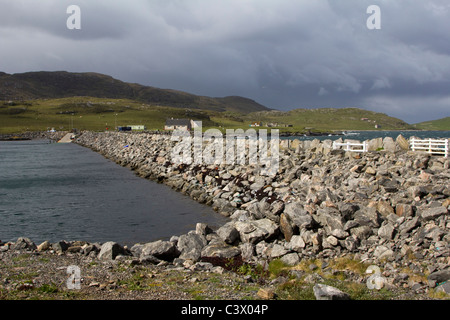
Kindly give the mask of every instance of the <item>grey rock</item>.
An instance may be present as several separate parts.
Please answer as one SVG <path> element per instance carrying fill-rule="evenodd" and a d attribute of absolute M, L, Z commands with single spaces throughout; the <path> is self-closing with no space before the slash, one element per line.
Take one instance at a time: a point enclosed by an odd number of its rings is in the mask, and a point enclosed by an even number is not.
<path fill-rule="evenodd" d="M 437 286 L 436 291 L 437 292 L 443 292 L 447 294 L 450 294 L 450 282 L 446 281 L 448 282 L 446 282 L 442 284 Z"/>
<path fill-rule="evenodd" d="M 14 250 L 36 250 L 37 248 L 37 247 L 33 241 L 26 237 L 19 237 L 16 242 L 12 245 L 11 249 Z"/>
<path fill-rule="evenodd" d="M 292 236 L 291 240 L 288 245 L 289 248 L 294 251 L 300 252 L 306 245 L 303 239 L 300 235 L 296 235 Z"/>
<path fill-rule="evenodd" d="M 231 258 L 237 256 L 241 254 L 241 250 L 237 247 L 229 245 L 227 243 L 220 241 L 212 241 L 202 249 L 201 254 L 202 257 L 212 257 L 227 258 Z"/>
<path fill-rule="evenodd" d="M 278 244 L 273 244 L 269 251 L 270 251 L 269 256 L 271 259 L 275 259 L 280 257 L 288 253 L 288 249 L 287 251 L 282 245 Z"/>
<path fill-rule="evenodd" d="M 239 233 L 237 229 L 235 227 L 234 222 L 229 222 L 224 225 L 218 229 L 216 231 L 217 235 L 225 242 L 229 244 L 231 244 L 235 242 L 235 241 L 239 239 Z"/>
<path fill-rule="evenodd" d="M 374 257 L 375 257 L 379 260 L 387 259 L 387 260 L 391 259 L 394 255 L 394 252 L 389 248 L 383 245 L 380 245 L 376 247 L 374 251 Z"/>
<path fill-rule="evenodd" d="M 450 280 L 450 269 L 444 269 L 446 270 L 442 270 L 431 273 L 427 278 L 427 280 L 432 280 L 436 282 L 437 283 L 441 283 Z"/>
<path fill-rule="evenodd" d="M 63 240 L 52 244 L 52 248 L 55 252 L 59 253 L 63 253 L 64 252 L 69 248 L 70 244 L 67 242 Z"/>
<path fill-rule="evenodd" d="M 309 228 L 313 227 L 314 223 L 312 216 L 304 209 L 300 202 L 293 202 L 285 205 L 284 212 L 289 218 L 291 222 L 299 228 Z"/>
<path fill-rule="evenodd" d="M 177 248 L 180 253 L 179 258 L 187 260 L 187 259 L 191 260 L 196 261 L 201 257 L 201 252 L 203 248 L 207 243 L 205 236 L 192 232 L 180 236 L 177 243 Z"/>
<path fill-rule="evenodd" d="M 101 260 L 114 260 L 119 254 L 123 254 L 124 253 L 124 249 L 122 246 L 115 242 L 110 241 L 103 244 L 97 257 Z"/>
<path fill-rule="evenodd" d="M 205 223 L 197 223 L 195 232 L 201 235 L 206 236 L 206 235 L 211 233 L 212 231 L 212 229 Z"/>
<path fill-rule="evenodd" d="M 379 228 L 378 231 L 378 236 L 383 239 L 390 240 L 393 238 L 394 233 L 395 229 L 393 225 L 391 223 L 387 223 Z"/>
<path fill-rule="evenodd" d="M 250 262 L 252 261 L 255 254 L 255 248 L 253 244 L 249 243 L 241 243 L 238 248 L 240 249 L 242 258 L 245 261 Z"/>
<path fill-rule="evenodd" d="M 279 229 L 278 225 L 269 219 L 265 218 L 265 219 L 245 221 L 246 222 L 237 221 L 235 224 L 236 229 L 238 230 L 240 235 L 241 241 L 245 242 L 256 243 L 262 240 L 266 240 L 276 235 Z"/>
<path fill-rule="evenodd" d="M 354 215 L 354 219 L 358 224 L 362 226 L 364 225 L 377 228 L 378 227 L 379 227 L 382 220 L 379 213 L 377 212 L 376 208 L 370 207 L 364 207 L 357 211 Z"/>
<path fill-rule="evenodd" d="M 289 266 L 293 266 L 297 265 L 300 261 L 300 258 L 298 254 L 296 253 L 289 253 L 283 256 L 282 256 L 280 260 L 284 263 Z"/>
<path fill-rule="evenodd" d="M 313 288 L 314 295 L 317 300 L 349 300 L 350 298 L 349 294 L 346 293 L 334 287 L 322 284 L 316 284 Z"/>
<path fill-rule="evenodd" d="M 419 218 L 417 217 L 415 217 L 409 220 L 405 220 L 399 227 L 400 233 L 402 234 L 406 234 L 410 232 L 412 230 L 420 225 Z"/>
<path fill-rule="evenodd" d="M 141 253 L 140 256 L 143 257 L 150 255 L 162 260 L 170 261 L 179 256 L 179 252 L 176 246 L 173 242 L 168 241 L 158 240 L 158 241 L 147 243 L 143 245 L 140 249 Z M 138 249 L 134 249 L 135 251 Z M 133 247 L 132 250 L 133 252 Z"/>
<path fill-rule="evenodd" d="M 439 207 L 430 208 L 425 210 L 421 212 L 421 215 L 422 219 L 426 221 L 435 219 L 441 216 L 442 215 L 446 215 L 449 213 L 448 212 L 447 208 L 443 206 L 439 206 Z"/>
<path fill-rule="evenodd" d="M 373 228 L 370 227 L 366 225 L 364 225 L 362 226 L 356 227 L 351 229 L 350 232 L 351 234 L 361 240 L 363 239 L 367 239 L 369 237 L 373 234 Z"/>

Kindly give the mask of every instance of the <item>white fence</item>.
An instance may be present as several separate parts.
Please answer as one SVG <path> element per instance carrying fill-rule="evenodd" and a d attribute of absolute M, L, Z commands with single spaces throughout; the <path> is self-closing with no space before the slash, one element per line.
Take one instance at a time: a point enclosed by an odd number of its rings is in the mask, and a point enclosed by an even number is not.
<path fill-rule="evenodd" d="M 367 152 L 368 150 L 368 145 L 366 141 L 362 142 L 364 143 L 353 143 L 349 142 L 341 143 L 333 142 L 333 149 L 336 149 L 340 147 L 345 147 L 342 149 L 346 151 L 357 152 Z"/>
<path fill-rule="evenodd" d="M 439 140 L 433 139 L 421 139 L 411 138 L 411 149 L 414 151 L 423 151 L 432 154 L 440 155 L 444 155 L 446 157 L 450 156 L 449 155 L 449 139 L 443 139 Z"/>

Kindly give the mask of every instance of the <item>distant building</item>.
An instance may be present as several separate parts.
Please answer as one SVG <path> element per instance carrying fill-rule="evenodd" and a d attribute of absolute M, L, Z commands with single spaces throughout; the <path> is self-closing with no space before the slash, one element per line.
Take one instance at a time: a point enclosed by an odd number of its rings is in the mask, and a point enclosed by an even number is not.
<path fill-rule="evenodd" d="M 260 127 L 261 126 L 261 122 L 254 122 L 250 124 L 250 127 Z"/>
<path fill-rule="evenodd" d="M 172 131 L 175 130 L 184 130 L 189 131 L 193 128 L 192 124 L 194 123 L 195 127 L 199 124 L 192 120 L 186 119 L 176 119 L 170 118 L 172 119 L 167 119 L 165 125 L 164 130 Z"/>
<path fill-rule="evenodd" d="M 376 124 L 375 127 L 377 129 L 381 128 L 381 125 Z"/>
<path fill-rule="evenodd" d="M 130 127 L 132 131 L 145 131 L 146 129 L 147 128 L 143 125 L 129 125 L 126 127 Z"/>

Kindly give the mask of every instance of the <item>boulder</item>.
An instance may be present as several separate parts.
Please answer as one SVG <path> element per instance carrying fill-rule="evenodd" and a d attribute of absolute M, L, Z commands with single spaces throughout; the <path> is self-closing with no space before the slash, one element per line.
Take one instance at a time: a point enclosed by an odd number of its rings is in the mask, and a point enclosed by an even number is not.
<path fill-rule="evenodd" d="M 36 250 L 37 248 L 37 247 L 34 242 L 29 239 L 30 238 L 23 237 L 19 237 L 16 242 L 12 245 L 11 249 L 14 250 Z"/>
<path fill-rule="evenodd" d="M 56 252 L 60 254 L 61 254 L 67 250 L 70 246 L 70 244 L 66 241 L 63 240 L 52 244 L 52 249 Z"/>
<path fill-rule="evenodd" d="M 241 251 L 238 247 L 232 246 L 222 241 L 216 240 L 217 241 L 212 241 L 202 249 L 201 254 L 202 257 L 210 257 L 227 258 L 231 258 L 237 256 L 241 254 Z"/>
<path fill-rule="evenodd" d="M 191 233 L 185 234 L 180 236 L 177 243 L 177 249 L 180 253 L 180 257 L 181 259 L 197 261 L 201 257 L 201 253 L 203 248 L 208 243 L 204 235 L 198 234 L 194 232 L 189 232 Z"/>
<path fill-rule="evenodd" d="M 284 213 L 283 212 L 280 216 L 279 224 L 281 233 L 283 233 L 285 239 L 289 242 L 294 234 L 294 229 L 290 220 L 289 216 Z"/>
<path fill-rule="evenodd" d="M 317 300 L 349 300 L 350 298 L 349 294 L 346 293 L 334 287 L 322 284 L 316 284 L 313 288 L 314 295 Z"/>
<path fill-rule="evenodd" d="M 265 218 L 266 219 L 255 220 L 251 220 L 243 222 L 239 221 L 235 222 L 235 226 L 238 231 L 240 235 L 241 241 L 245 242 L 249 242 L 254 244 L 262 240 L 266 240 L 276 235 L 279 229 L 278 225 L 269 219 Z"/>
<path fill-rule="evenodd" d="M 235 241 L 239 239 L 239 233 L 234 224 L 234 222 L 229 222 L 224 225 L 218 229 L 216 230 L 216 234 L 225 242 L 229 244 L 231 244 L 235 242 Z"/>
<path fill-rule="evenodd" d="M 385 137 L 383 140 L 383 150 L 389 152 L 395 152 L 399 150 L 399 148 L 394 141 L 392 137 Z"/>
<path fill-rule="evenodd" d="M 402 150 L 406 151 L 409 150 L 409 141 L 406 139 L 400 134 L 401 135 L 398 135 L 395 141 L 399 149 Z"/>
<path fill-rule="evenodd" d="M 441 216 L 442 215 L 446 215 L 449 213 L 448 212 L 447 208 L 443 206 L 438 206 L 440 207 L 437 207 L 426 209 L 421 212 L 421 216 L 423 220 L 427 221 L 429 220 L 433 220 Z"/>
<path fill-rule="evenodd" d="M 393 238 L 394 233 L 395 229 L 393 225 L 391 223 L 387 223 L 387 224 L 381 226 L 378 230 L 378 236 L 383 239 L 390 240 Z"/>
<path fill-rule="evenodd" d="M 314 221 L 311 215 L 305 210 L 300 202 L 293 202 L 285 205 L 284 212 L 289 218 L 293 225 L 294 225 L 301 229 L 302 228 L 312 228 L 314 224 Z"/>
<path fill-rule="evenodd" d="M 298 252 L 300 252 L 306 245 L 303 239 L 300 235 L 293 235 L 290 242 L 289 243 L 288 247 L 292 250 Z"/>
<path fill-rule="evenodd" d="M 161 240 L 158 241 L 147 243 L 143 245 L 139 248 L 135 246 L 130 250 L 133 252 L 140 252 L 140 258 L 150 255 L 163 260 L 170 261 L 179 256 L 179 252 L 176 246 L 173 242 Z"/>
<path fill-rule="evenodd" d="M 381 138 L 376 138 L 368 141 L 368 151 L 377 151 L 383 148 L 383 139 Z"/>
<path fill-rule="evenodd" d="M 101 260 L 113 260 L 120 254 L 124 254 L 124 248 L 116 242 L 111 241 L 103 244 L 97 257 Z"/>
<path fill-rule="evenodd" d="M 37 246 L 37 251 L 39 252 L 49 250 L 51 248 L 51 244 L 50 242 L 46 240 L 47 241 L 42 242 L 41 244 Z"/>

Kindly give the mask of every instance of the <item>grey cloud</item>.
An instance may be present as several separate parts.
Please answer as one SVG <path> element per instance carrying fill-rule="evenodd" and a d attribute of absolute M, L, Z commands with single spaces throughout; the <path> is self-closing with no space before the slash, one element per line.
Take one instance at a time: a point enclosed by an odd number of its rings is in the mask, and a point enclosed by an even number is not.
<path fill-rule="evenodd" d="M 350 1 L 314 0 L 187 0 L 135 0 L 131 1 L 83 0 L 74 1 L 82 8 L 82 30 L 72 31 L 65 28 L 67 7 L 73 1 L 63 0 L 3 0 L 0 15 L 0 37 L 3 49 L 0 53 L 2 71 L 15 73 L 36 70 L 92 71 L 106 73 L 122 80 L 212 96 L 243 95 L 271 107 L 285 110 L 298 107 L 340 107 L 351 106 L 379 110 L 412 122 L 424 120 L 419 106 L 428 105 L 428 117 L 443 117 L 449 114 L 448 85 L 450 81 L 450 9 L 447 0 L 417 1 L 356 0 Z M 367 7 L 373 3 L 381 7 L 382 30 L 367 30 Z"/>

